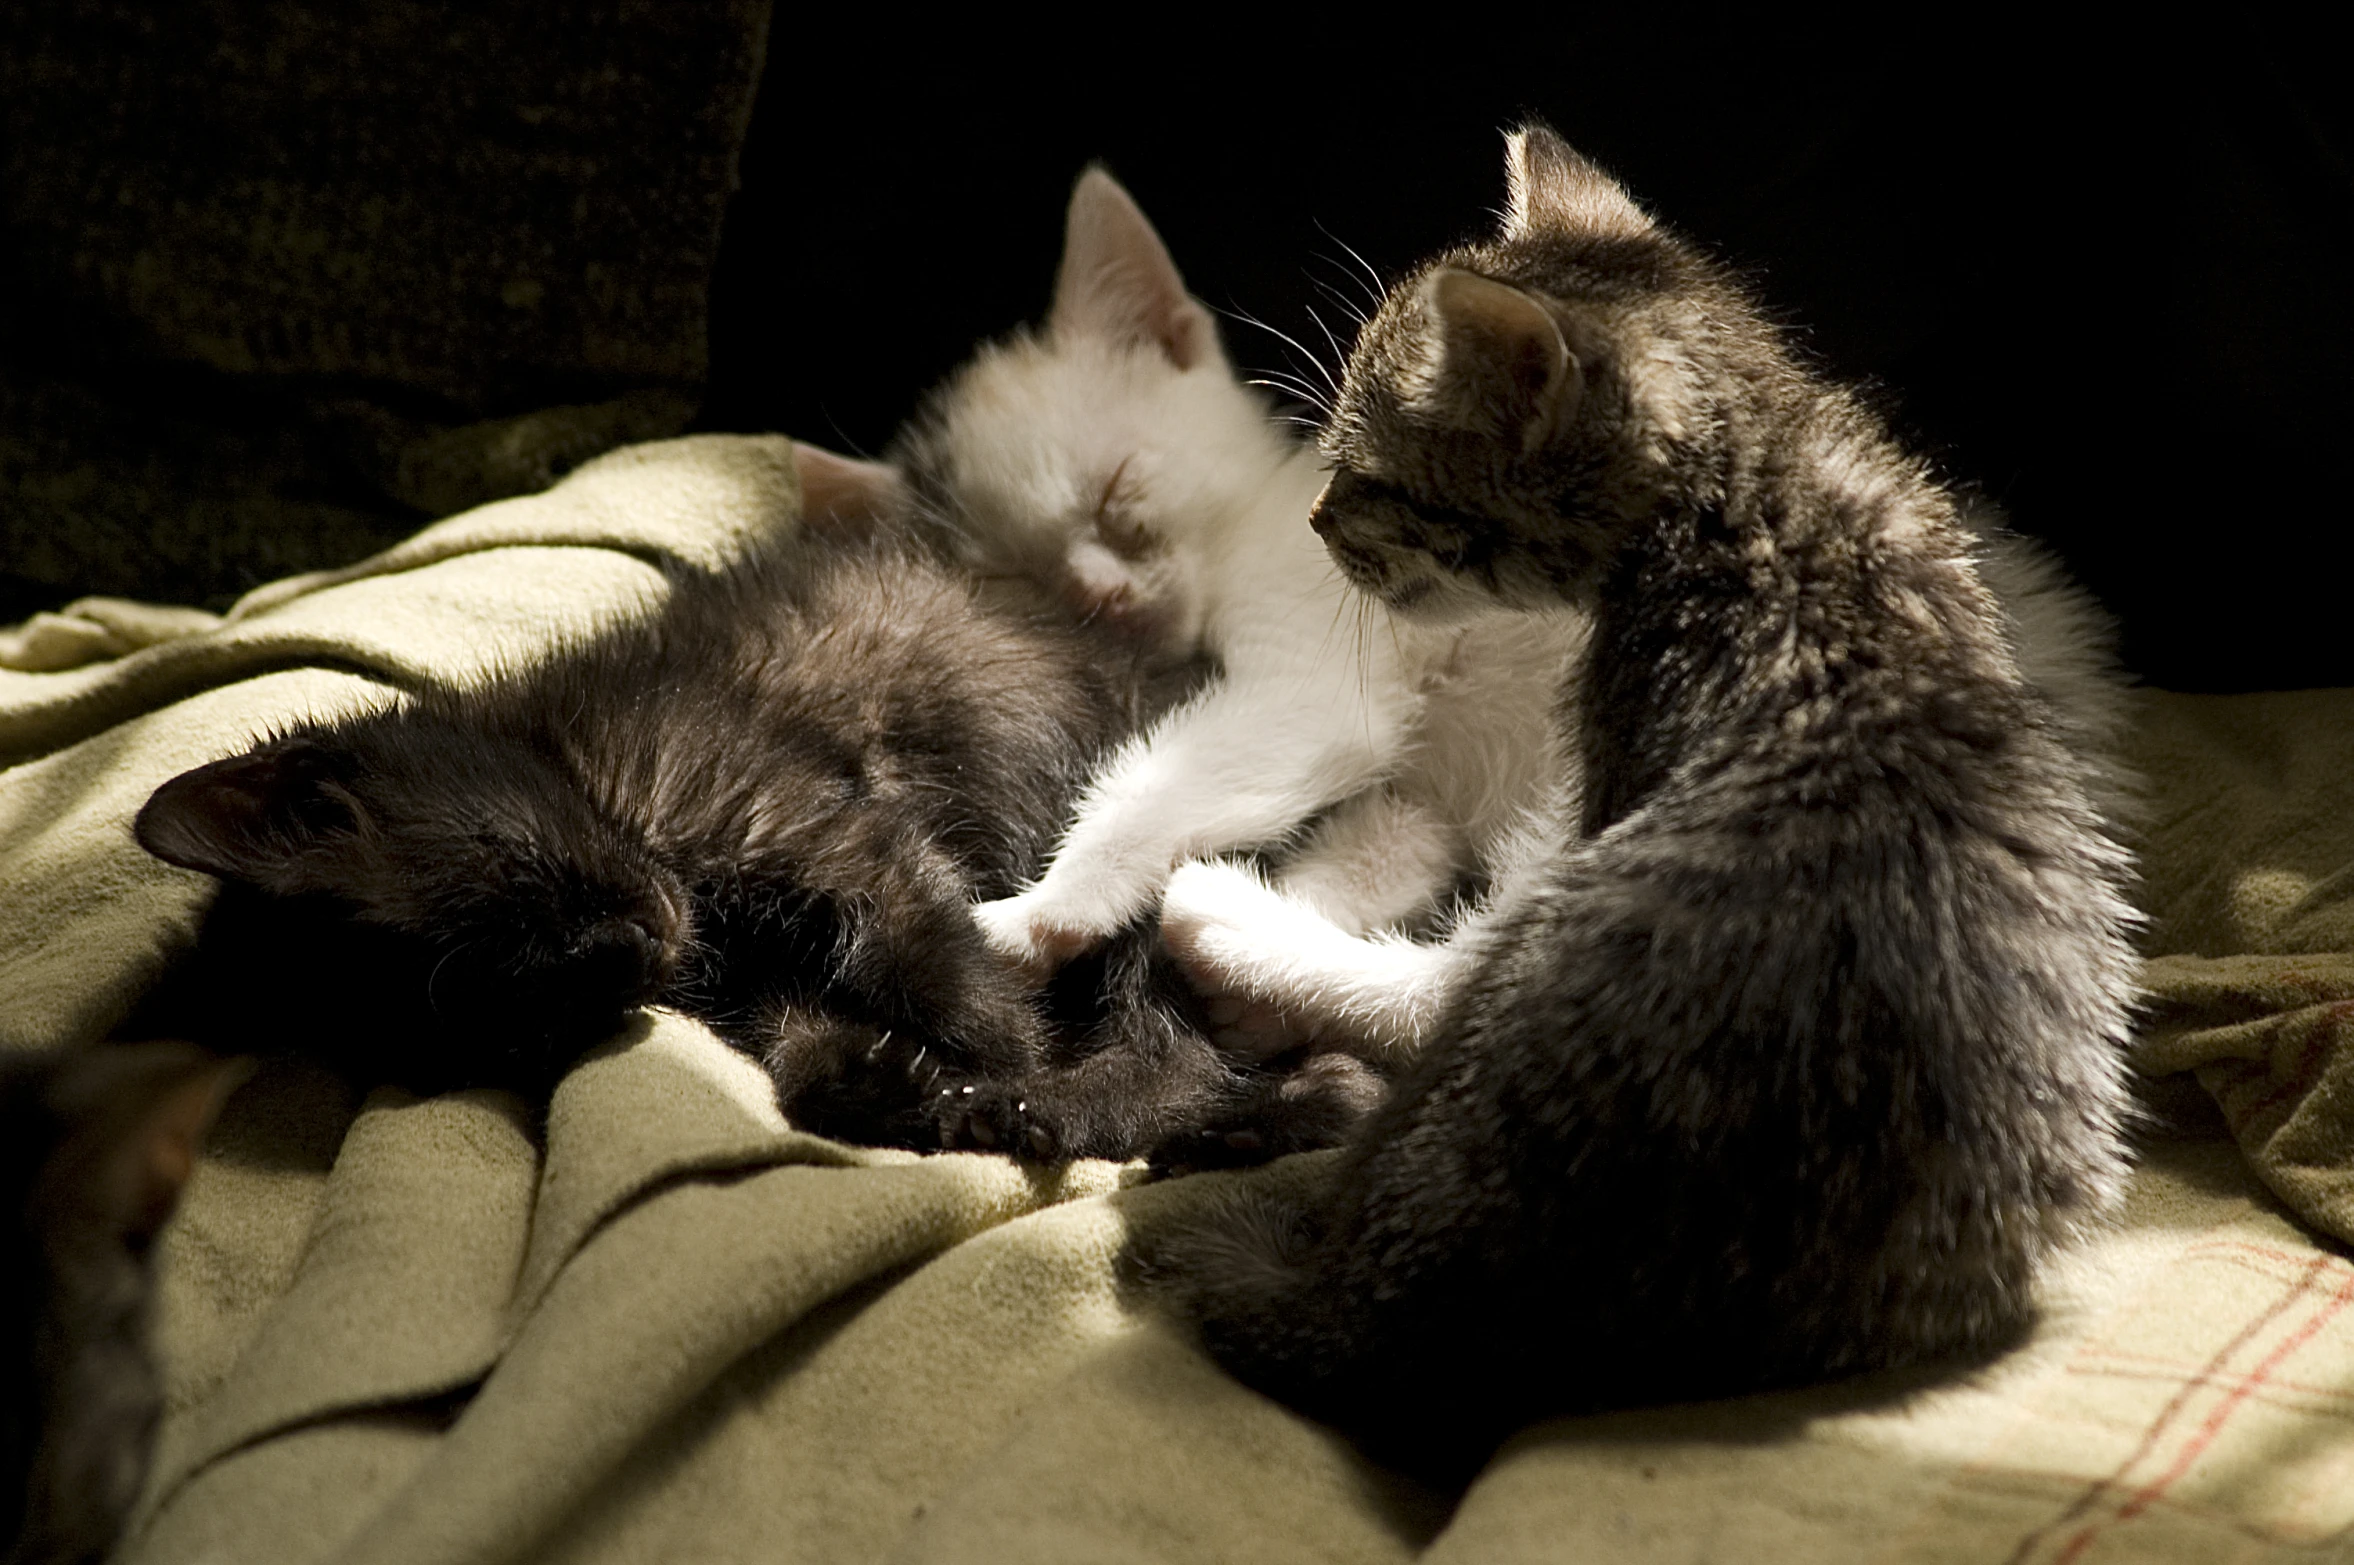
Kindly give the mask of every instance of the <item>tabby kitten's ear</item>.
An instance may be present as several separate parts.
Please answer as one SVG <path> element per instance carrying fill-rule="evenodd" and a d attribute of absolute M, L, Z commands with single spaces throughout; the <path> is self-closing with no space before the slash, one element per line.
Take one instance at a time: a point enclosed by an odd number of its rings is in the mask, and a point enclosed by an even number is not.
<path fill-rule="evenodd" d="M 1455 267 L 1440 267 L 1424 279 L 1419 291 L 1422 328 L 1419 372 L 1408 377 L 1409 395 L 1425 415 L 1446 424 L 1497 438 L 1524 452 L 1536 450 L 1574 413 L 1582 386 L 1581 368 L 1545 302 L 1516 287 Z"/>
<path fill-rule="evenodd" d="M 233 880 L 261 883 L 329 833 L 354 831 L 360 823 L 356 801 L 338 782 L 334 753 L 311 739 L 289 739 L 203 766 L 167 781 L 143 806 L 133 824 L 140 846 L 168 863 Z"/>
<path fill-rule="evenodd" d="M 1566 231 L 1584 235 L 1633 237 L 1651 232 L 1654 225 L 1617 182 L 1538 121 L 1507 133 L 1507 169 L 1509 200 L 1503 237 L 1516 241 L 1544 231 Z"/>
<path fill-rule="evenodd" d="M 1207 310 L 1190 296 L 1164 244 L 1129 194 L 1101 166 L 1091 166 L 1077 180 L 1068 208 L 1065 245 L 1049 319 L 1049 328 L 1058 334 L 1091 335 L 1117 342 L 1155 345 L 1180 371 L 1220 357 L 1214 324 Z"/>
<path fill-rule="evenodd" d="M 183 1042 L 96 1044 L 59 1063 L 48 1091 L 49 1109 L 68 1132 L 44 1166 L 35 1199 L 53 1211 L 73 1210 L 136 1243 L 151 1239 L 171 1213 L 194 1166 L 203 1138 L 241 1066 Z"/>

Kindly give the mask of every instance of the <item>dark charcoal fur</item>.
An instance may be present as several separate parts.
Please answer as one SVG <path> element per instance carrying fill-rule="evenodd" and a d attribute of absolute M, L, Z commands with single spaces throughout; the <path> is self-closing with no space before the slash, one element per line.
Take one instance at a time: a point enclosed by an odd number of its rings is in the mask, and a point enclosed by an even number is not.
<path fill-rule="evenodd" d="M 1257 1206 L 1135 1257 L 1138 1275 L 1198 1319 L 1209 1348 L 1239 1376 L 1410 1464 L 1459 1475 L 1520 1423 L 1557 1413 L 1736 1392 L 1999 1347 L 2029 1322 L 2038 1263 L 2115 1199 L 2123 1183 L 2121 1054 L 2131 993 L 2125 858 L 2086 799 L 2095 770 L 2019 666 L 1951 499 L 1852 397 L 1811 375 L 1728 276 L 1647 219 L 1609 179 L 1540 127 L 1513 138 L 1513 213 L 1500 239 L 1449 253 L 1395 287 L 1355 347 L 1323 445 L 1336 470 L 1313 521 L 1354 581 L 1408 613 L 1580 604 L 1598 626 L 1581 688 L 1585 818 L 1502 926 L 1425 1056 L 1359 1136 L 1321 1207 Z"/>
<path fill-rule="evenodd" d="M 0 1057 L 0 1560 L 10 1565 L 85 1565 L 103 1558 L 128 1514 L 146 1470 L 161 1394 L 145 1340 L 152 1287 L 148 1257 L 151 1241 L 172 1209 L 217 1095 L 222 1064 L 186 1044 L 111 1045 L 36 1058 Z"/>
<path fill-rule="evenodd" d="M 474 689 L 427 691 L 387 713 L 300 727 L 164 785 L 138 817 L 138 839 L 159 857 L 227 880 L 193 956 L 139 1024 L 247 1037 L 430 1090 L 484 1082 L 542 1087 L 639 1004 L 663 1003 L 698 1016 L 769 1068 L 796 1123 L 847 1139 L 914 1146 L 998 1146 L 1037 1156 L 1128 1156 L 1258 1090 L 1209 1048 L 1182 986 L 1148 971 L 1149 929 L 1118 945 L 1127 966 L 1084 994 L 1058 988 L 1059 1029 L 1030 985 L 986 948 L 968 910 L 974 899 L 1007 895 L 1040 867 L 1093 760 L 1136 726 L 1161 676 L 1042 603 L 1020 612 L 922 556 L 858 535 L 784 545 L 717 576 L 680 575 L 661 614 Z"/>

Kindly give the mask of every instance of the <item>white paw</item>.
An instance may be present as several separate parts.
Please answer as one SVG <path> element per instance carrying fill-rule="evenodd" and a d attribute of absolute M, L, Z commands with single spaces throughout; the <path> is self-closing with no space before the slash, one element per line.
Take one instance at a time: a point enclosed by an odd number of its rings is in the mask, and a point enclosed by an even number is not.
<path fill-rule="evenodd" d="M 1118 926 L 1103 927 L 1041 895 L 1039 887 L 1015 896 L 977 904 L 972 911 L 988 945 L 1035 977 L 1044 978 L 1071 959 L 1087 951 Z"/>
<path fill-rule="evenodd" d="M 1201 986 L 1220 992 L 1247 992 L 1254 950 L 1253 934 L 1286 912 L 1280 898 L 1249 872 L 1231 863 L 1196 861 L 1178 867 L 1163 894 L 1160 926 L 1164 944 Z"/>
<path fill-rule="evenodd" d="M 1234 1052 L 1263 1057 L 1315 1040 L 1319 1030 L 1308 1019 L 1264 996 L 1268 955 L 1283 946 L 1287 928 L 1299 914 L 1248 871 L 1224 862 L 1195 862 L 1181 867 L 1172 878 L 1163 900 L 1160 925 L 1163 942 L 1206 1001 L 1215 1043 Z"/>

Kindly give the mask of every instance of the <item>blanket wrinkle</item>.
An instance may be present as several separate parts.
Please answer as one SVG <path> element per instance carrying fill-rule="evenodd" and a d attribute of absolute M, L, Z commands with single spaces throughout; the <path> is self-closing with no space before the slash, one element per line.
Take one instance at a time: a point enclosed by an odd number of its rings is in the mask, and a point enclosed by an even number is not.
<path fill-rule="evenodd" d="M 2188 697 L 2142 696 L 2131 759 L 2148 779 L 2146 1020 L 2134 1058 L 2144 1075 L 2212 1098 L 2233 1136 L 2153 1141 L 2124 1214 L 2052 1277 L 2041 1327 L 2015 1354 L 1873 1397 L 1852 1386 L 1551 1423 L 1510 1441 L 1462 1496 L 1427 1494 L 1231 1379 L 1119 1281 L 1124 1246 L 1266 1180 L 1302 1189 L 1329 1165 L 1311 1156 L 1248 1173 L 1139 1184 L 1136 1169 L 845 1148 L 789 1126 L 759 1069 L 688 1017 L 650 1011 L 573 1068 L 544 1107 L 492 1092 L 417 1098 L 290 1059 L 267 1062 L 235 1092 L 160 1247 L 155 1339 L 166 1397 L 155 1462 L 120 1563 L 443 1562 L 864 1561 L 1658 1561 L 2291 1561 L 2354 1542 L 2354 1277 L 2338 1239 L 2354 1237 L 2354 1048 L 2354 692 Z M 217 623 L 170 612 L 68 667 L 0 669 L 0 1046 L 70 1048 L 101 1039 L 193 937 L 213 884 L 141 853 L 127 823 L 158 783 L 292 721 L 368 709 L 429 681 L 470 680 L 647 609 L 670 561 L 715 564 L 795 520 L 790 444 L 780 438 L 703 436 L 613 452 L 543 493 L 449 518 L 362 565 L 259 588 Z"/>

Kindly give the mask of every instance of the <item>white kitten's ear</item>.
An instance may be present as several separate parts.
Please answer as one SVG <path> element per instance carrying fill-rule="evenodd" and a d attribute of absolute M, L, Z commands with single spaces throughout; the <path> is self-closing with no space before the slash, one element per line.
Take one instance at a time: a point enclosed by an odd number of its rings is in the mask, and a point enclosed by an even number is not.
<path fill-rule="evenodd" d="M 1504 229 L 1506 239 L 1524 239 L 1534 232 L 1565 230 L 1582 234 L 1636 236 L 1652 231 L 1652 222 L 1613 179 L 1542 123 L 1532 122 L 1507 133 L 1507 173 L 1510 199 Z"/>
<path fill-rule="evenodd" d="M 331 832 L 352 830 L 358 822 L 351 796 L 335 783 L 332 753 L 312 739 L 288 739 L 194 769 L 163 784 L 134 818 L 134 834 L 144 849 L 169 863 L 232 880 L 259 882 L 285 867 L 307 846 Z"/>
<path fill-rule="evenodd" d="M 1405 377 L 1409 400 L 1443 422 L 1502 438 L 1525 452 L 1536 448 L 1574 412 L 1582 387 L 1581 370 L 1549 308 L 1524 290 L 1459 268 L 1441 267 L 1424 279 L 1418 292 L 1424 331 L 1418 344 L 1422 362 Z"/>
<path fill-rule="evenodd" d="M 794 441 L 794 455 L 801 494 L 802 525 L 819 529 L 889 519 L 903 513 L 906 496 L 905 484 L 895 469 L 883 463 L 850 458 L 803 442 Z"/>
<path fill-rule="evenodd" d="M 1190 296 L 1163 242 L 1129 194 L 1101 166 L 1090 166 L 1076 182 L 1068 209 L 1065 246 L 1048 323 L 1052 332 L 1155 345 L 1182 371 L 1219 356 L 1216 328 L 1207 310 Z"/>

